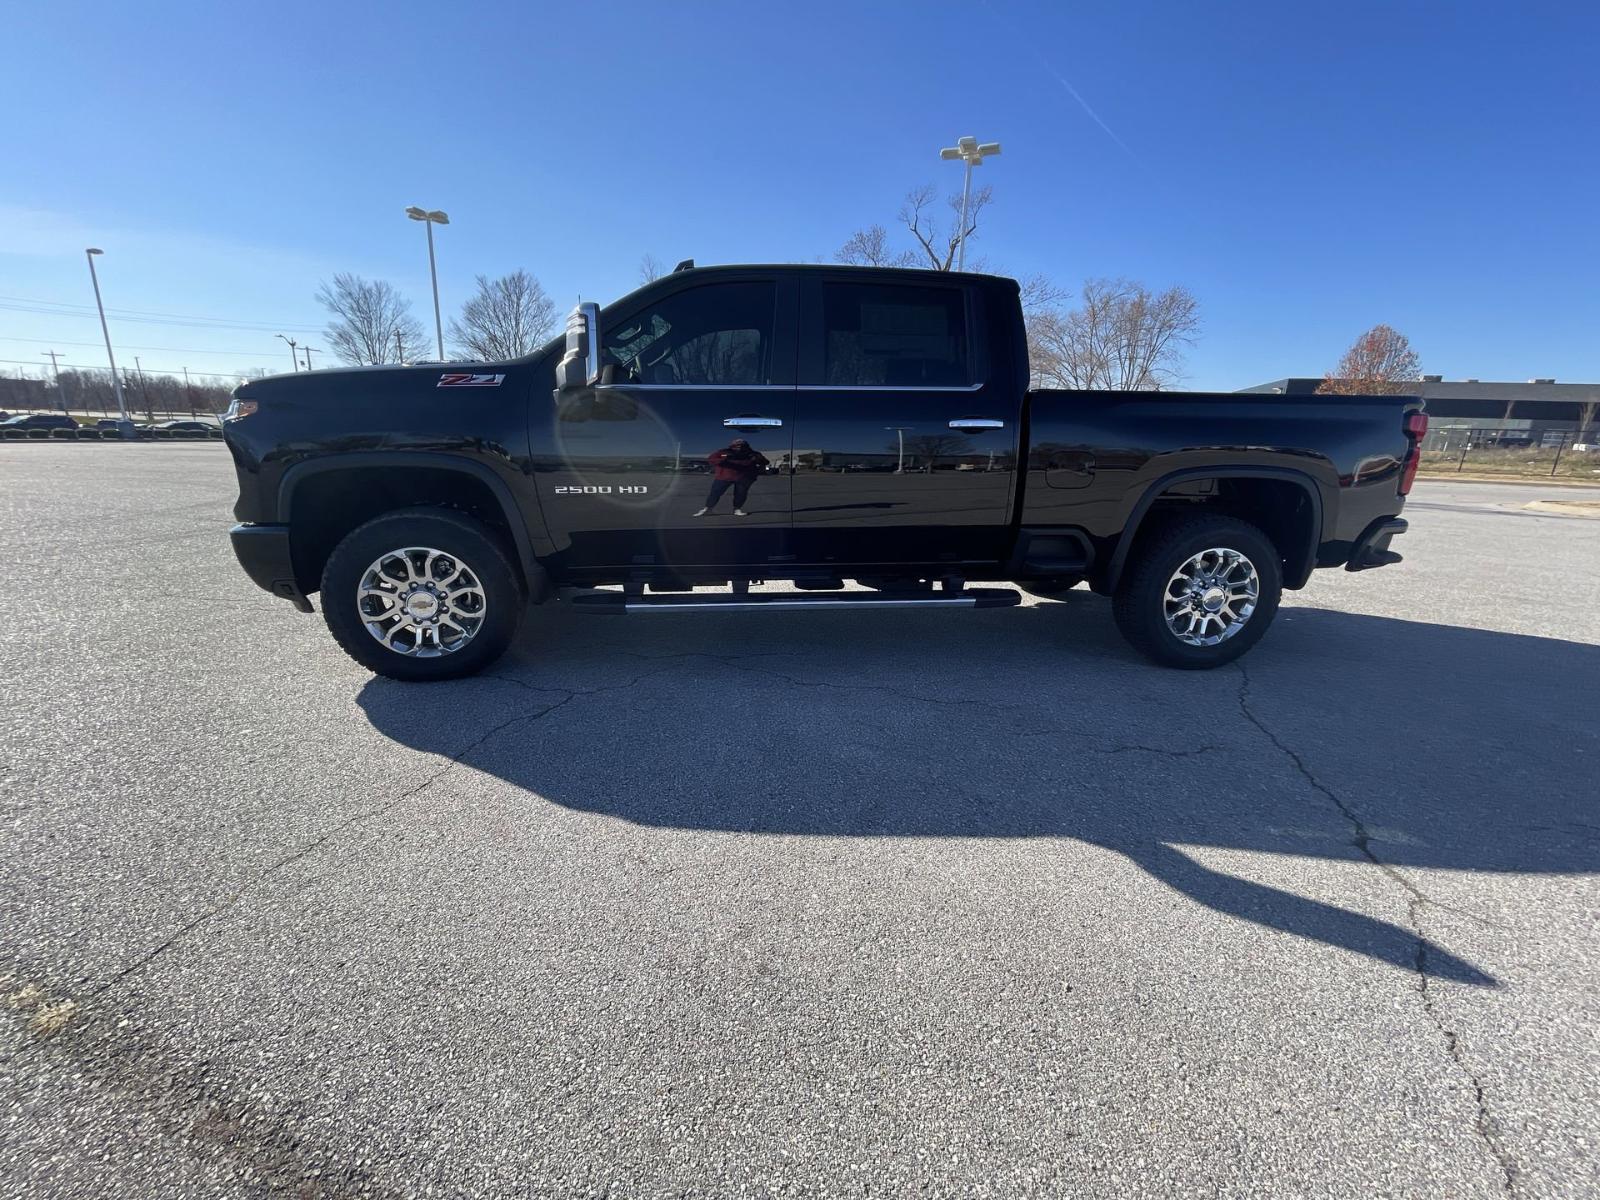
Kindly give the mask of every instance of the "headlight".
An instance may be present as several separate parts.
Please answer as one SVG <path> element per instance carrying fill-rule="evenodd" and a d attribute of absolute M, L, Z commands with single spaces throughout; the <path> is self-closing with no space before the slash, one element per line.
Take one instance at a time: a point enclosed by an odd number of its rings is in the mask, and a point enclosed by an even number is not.
<path fill-rule="evenodd" d="M 234 421 L 253 414 L 257 411 L 258 403 L 252 400 L 241 400 L 235 396 L 223 416 L 223 421 Z"/>

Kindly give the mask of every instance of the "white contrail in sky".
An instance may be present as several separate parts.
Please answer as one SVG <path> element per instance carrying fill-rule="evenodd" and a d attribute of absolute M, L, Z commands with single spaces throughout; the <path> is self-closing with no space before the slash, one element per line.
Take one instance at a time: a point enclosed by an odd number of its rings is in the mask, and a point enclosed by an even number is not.
<path fill-rule="evenodd" d="M 1027 34 L 1012 21 L 1008 13 L 998 12 L 989 0 L 983 0 L 985 8 L 1011 26 L 1022 40 L 1027 43 L 1041 64 L 1065 89 L 1092 120 L 1131 158 L 1143 168 L 1144 162 L 1101 117 L 1070 82 L 1054 68 L 1042 51 L 1027 38 Z"/>
<path fill-rule="evenodd" d="M 1075 100 L 1090 118 L 1126 153 L 1137 161 L 1138 157 L 1131 149 L 1099 115 L 1068 80 L 1049 66 L 1040 53 L 1040 60 Z"/>

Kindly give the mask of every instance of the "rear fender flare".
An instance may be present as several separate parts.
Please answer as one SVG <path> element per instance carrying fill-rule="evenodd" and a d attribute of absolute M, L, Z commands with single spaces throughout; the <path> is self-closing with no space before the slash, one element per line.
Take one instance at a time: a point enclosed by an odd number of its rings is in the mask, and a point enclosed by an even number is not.
<path fill-rule="evenodd" d="M 1323 503 L 1321 491 L 1316 481 L 1307 473 L 1287 468 L 1261 467 L 1228 468 L 1204 467 L 1178 470 L 1159 477 L 1145 489 L 1131 511 L 1107 564 L 1104 587 L 1107 592 L 1115 591 L 1141 524 L 1158 498 L 1168 489 L 1176 484 L 1203 479 L 1254 478 L 1285 481 L 1300 487 L 1309 499 L 1312 511 L 1311 532 L 1304 552 L 1305 570 L 1295 578 L 1285 577 L 1284 586 L 1291 589 L 1303 586 L 1315 566 L 1323 532 Z"/>

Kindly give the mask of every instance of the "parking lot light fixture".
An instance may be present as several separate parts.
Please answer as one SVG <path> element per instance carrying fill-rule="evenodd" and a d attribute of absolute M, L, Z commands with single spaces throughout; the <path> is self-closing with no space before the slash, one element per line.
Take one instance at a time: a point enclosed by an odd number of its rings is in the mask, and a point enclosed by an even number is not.
<path fill-rule="evenodd" d="M 105 253 L 101 248 L 86 248 L 85 252 L 90 271 L 109 362 L 113 386 L 119 410 L 118 427 L 123 439 L 134 440 L 137 436 L 127 411 L 123 388 L 117 372 L 94 261 L 95 257 Z"/>
<path fill-rule="evenodd" d="M 971 174 L 973 167 L 982 165 L 983 158 L 1001 153 L 1001 147 L 998 142 L 978 143 L 974 137 L 961 137 L 955 147 L 941 148 L 940 157 L 945 160 L 961 160 L 965 163 L 964 182 L 958 238 L 958 271 L 964 270 L 964 249 L 967 230 L 967 217 L 970 192 Z"/>
<path fill-rule="evenodd" d="M 433 299 L 435 311 L 437 348 L 439 361 L 445 361 L 442 337 L 442 327 L 432 228 L 435 224 L 444 225 L 450 224 L 446 213 L 440 210 L 425 210 L 418 206 L 410 206 L 405 211 L 410 219 L 422 222 L 426 225 Z"/>

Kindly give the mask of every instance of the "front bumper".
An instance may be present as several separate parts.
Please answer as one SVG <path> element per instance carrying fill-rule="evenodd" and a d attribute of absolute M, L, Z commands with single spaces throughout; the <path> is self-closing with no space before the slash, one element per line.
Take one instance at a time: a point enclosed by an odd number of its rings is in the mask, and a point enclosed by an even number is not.
<path fill-rule="evenodd" d="M 230 529 L 230 537 L 235 554 L 247 575 L 259 586 L 274 595 L 289 601 L 301 612 L 313 612 L 311 602 L 298 588 L 293 572 L 288 526 L 272 524 L 238 524 Z"/>
<path fill-rule="evenodd" d="M 1402 556 L 1389 548 L 1392 538 L 1408 530 L 1408 521 L 1398 517 L 1389 517 L 1373 522 L 1355 543 L 1345 569 L 1354 572 L 1402 562 Z"/>

